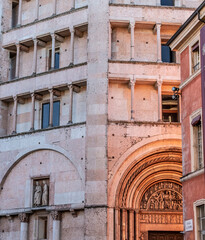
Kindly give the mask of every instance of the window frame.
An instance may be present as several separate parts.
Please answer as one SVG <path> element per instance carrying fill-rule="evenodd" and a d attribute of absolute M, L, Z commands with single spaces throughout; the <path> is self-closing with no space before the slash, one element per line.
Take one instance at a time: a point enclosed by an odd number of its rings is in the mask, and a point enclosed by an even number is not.
<path fill-rule="evenodd" d="M 39 213 L 41 214 L 37 214 L 37 216 L 35 218 L 35 225 L 34 227 L 35 231 L 34 231 L 36 239 L 39 240 L 48 240 L 49 238 L 49 215 L 46 213 Z M 46 231 L 47 238 L 39 238 L 39 223 L 41 218 L 47 218 L 47 222 Z"/>
<path fill-rule="evenodd" d="M 163 92 L 162 90 L 161 99 L 161 106 L 162 110 L 161 109 L 162 113 L 162 120 L 163 122 L 176 123 L 180 123 L 180 101 L 178 98 L 177 103 L 177 121 L 170 121 L 172 122 L 168 121 L 164 121 L 163 118 L 163 113 L 166 113 L 162 111 L 165 110 L 164 108 L 163 110 L 163 96 L 168 96 L 172 97 L 173 93 L 169 92 Z"/>
<path fill-rule="evenodd" d="M 49 71 L 54 69 L 60 69 L 60 54 L 61 56 L 60 51 L 60 46 L 55 46 L 55 54 L 58 53 L 59 53 L 59 67 L 57 68 L 55 66 L 56 62 L 55 60 L 55 56 L 54 59 L 55 63 L 54 61 L 54 67 L 53 69 L 51 68 L 52 54 L 52 47 L 48 48 L 47 66 L 49 67 L 47 67 L 48 71 Z"/>
<path fill-rule="evenodd" d="M 191 147 L 190 145 L 191 153 L 191 170 L 192 172 L 202 170 L 204 166 L 203 157 L 203 132 L 202 115 L 202 108 L 200 108 L 193 112 L 190 116 L 190 141 Z M 199 167 L 198 147 L 198 144 L 195 142 L 197 141 L 196 138 L 198 139 L 198 134 L 197 129 L 196 127 L 198 126 L 193 126 L 192 123 L 193 119 L 197 117 L 197 116 L 201 115 L 201 161 L 202 165 L 203 166 Z M 195 145 L 197 144 L 197 146 Z"/>
<path fill-rule="evenodd" d="M 200 31 L 196 36 L 189 44 L 189 76 L 191 76 L 197 74 L 201 69 L 201 63 L 200 48 L 201 45 L 200 40 Z M 193 57 L 192 50 L 193 46 L 198 42 L 199 44 L 199 68 L 195 71 L 193 71 L 193 66 L 192 55 Z"/>
<path fill-rule="evenodd" d="M 160 0 L 160 6 L 173 7 L 175 6 L 175 0 L 172 0 L 173 4 L 174 5 L 170 5 L 162 4 L 162 1 L 164 0 Z"/>
<path fill-rule="evenodd" d="M 199 207 L 203 205 L 204 205 L 205 208 L 205 199 L 200 199 L 193 203 L 194 217 L 194 226 L 195 226 L 194 230 L 195 236 L 195 240 L 201 240 L 201 235 L 199 231 L 199 221 L 198 223 L 199 215 L 199 210 L 200 212 Z"/>

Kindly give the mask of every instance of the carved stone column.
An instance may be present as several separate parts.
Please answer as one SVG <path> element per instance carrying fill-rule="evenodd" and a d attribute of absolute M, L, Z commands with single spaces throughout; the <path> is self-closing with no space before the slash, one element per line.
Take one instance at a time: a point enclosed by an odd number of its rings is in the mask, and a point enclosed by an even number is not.
<path fill-rule="evenodd" d="M 162 121 L 162 81 L 160 77 L 159 78 L 156 84 L 157 85 L 158 93 L 158 121 Z"/>
<path fill-rule="evenodd" d="M 52 40 L 52 50 L 51 65 L 51 69 L 54 69 L 55 63 L 55 34 L 53 33 L 51 34 Z"/>
<path fill-rule="evenodd" d="M 33 131 L 34 129 L 34 123 L 35 109 L 35 95 L 33 92 L 31 95 L 32 104 L 31 113 L 31 118 L 30 123 L 31 121 L 31 126 L 30 131 Z"/>
<path fill-rule="evenodd" d="M 35 37 L 35 39 L 33 39 L 34 43 L 34 47 L 33 60 L 33 74 L 36 74 L 37 70 L 37 51 L 38 45 L 38 41 Z"/>
<path fill-rule="evenodd" d="M 14 96 L 13 99 L 14 99 L 13 114 L 13 129 L 12 134 L 16 134 L 16 130 L 17 118 L 17 109 L 18 101 L 17 96 Z"/>
<path fill-rule="evenodd" d="M 52 127 L 53 125 L 53 89 L 49 89 L 50 97 L 50 110 L 49 123 L 49 127 Z"/>
<path fill-rule="evenodd" d="M 127 211 L 128 210 L 124 209 L 122 211 L 122 240 L 127 240 Z"/>
<path fill-rule="evenodd" d="M 20 235 L 20 240 L 28 240 L 28 229 L 29 215 L 25 213 L 20 213 L 18 216 L 20 220 L 21 224 Z"/>
<path fill-rule="evenodd" d="M 36 0 L 36 4 L 35 13 L 35 20 L 38 20 L 39 18 L 39 0 Z"/>
<path fill-rule="evenodd" d="M 71 9 L 75 9 L 75 0 L 72 0 L 72 4 Z"/>
<path fill-rule="evenodd" d="M 131 60 L 134 60 L 135 50 L 135 41 L 134 32 L 135 26 L 135 22 L 133 21 L 134 22 L 130 22 L 130 26 L 131 36 L 131 55 L 130 56 Z"/>
<path fill-rule="evenodd" d="M 21 25 L 22 23 L 22 1 L 24 0 L 19 0 L 18 14 L 18 25 Z"/>
<path fill-rule="evenodd" d="M 15 74 L 15 78 L 19 78 L 19 73 L 20 59 L 20 44 L 19 43 L 17 44 L 16 45 L 17 50 L 16 55 L 16 65 Z"/>
<path fill-rule="evenodd" d="M 157 35 L 157 62 L 162 62 L 161 55 L 161 23 L 157 23 L 156 25 Z"/>
<path fill-rule="evenodd" d="M 61 213 L 57 211 L 52 211 L 51 214 L 53 221 L 53 240 L 60 240 L 60 229 L 61 217 Z"/>
<path fill-rule="evenodd" d="M 117 208 L 115 210 L 115 240 L 120 240 L 120 210 L 121 209 Z"/>
<path fill-rule="evenodd" d="M 70 65 L 73 65 L 74 63 L 74 36 L 75 32 L 73 27 L 70 28 L 71 38 L 70 44 L 71 58 Z"/>
<path fill-rule="evenodd" d="M 53 0 L 53 15 L 57 14 L 56 13 L 57 7 L 57 0 Z"/>
<path fill-rule="evenodd" d="M 73 101 L 73 87 L 71 84 L 69 87 L 69 118 L 68 123 L 72 123 L 73 120 L 72 117 Z"/>
<path fill-rule="evenodd" d="M 134 210 L 130 210 L 129 213 L 129 240 L 134 240 Z"/>
<path fill-rule="evenodd" d="M 131 121 L 135 120 L 134 119 L 134 96 L 135 82 L 133 79 L 130 79 L 131 93 Z"/>

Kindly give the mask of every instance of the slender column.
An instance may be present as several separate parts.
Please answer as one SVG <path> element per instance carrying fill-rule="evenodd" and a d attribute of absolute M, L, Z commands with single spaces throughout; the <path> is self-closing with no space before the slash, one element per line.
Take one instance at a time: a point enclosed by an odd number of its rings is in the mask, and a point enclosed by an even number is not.
<path fill-rule="evenodd" d="M 33 92 L 31 95 L 32 102 L 31 117 L 31 121 L 30 119 L 31 125 L 30 131 L 33 131 L 34 129 L 34 123 L 35 109 L 35 95 Z"/>
<path fill-rule="evenodd" d="M 133 59 L 134 61 L 135 49 L 135 43 L 134 39 L 135 41 L 134 32 L 135 26 L 135 22 L 130 22 L 131 37 L 131 56 L 130 56 L 132 61 Z"/>
<path fill-rule="evenodd" d="M 135 82 L 134 80 L 130 79 L 131 93 L 131 121 L 134 120 L 134 96 Z"/>
<path fill-rule="evenodd" d="M 57 14 L 56 13 L 57 5 L 57 0 L 53 0 L 53 15 Z"/>
<path fill-rule="evenodd" d="M 115 240 L 120 240 L 120 209 L 116 208 L 115 211 Z"/>
<path fill-rule="evenodd" d="M 122 211 L 122 240 L 127 240 L 127 211 L 128 210 L 124 209 Z"/>
<path fill-rule="evenodd" d="M 110 23 L 109 25 L 109 59 L 113 58 L 112 57 L 112 28 Z"/>
<path fill-rule="evenodd" d="M 114 212 L 114 208 L 108 208 L 108 212 L 107 210 L 108 216 L 108 223 L 109 221 L 108 230 L 108 239 L 110 240 L 114 240 L 114 219 L 115 217 Z"/>
<path fill-rule="evenodd" d="M 19 72 L 20 58 L 20 44 L 19 43 L 17 44 L 16 45 L 17 50 L 16 55 L 16 62 L 15 77 L 18 78 L 19 78 Z"/>
<path fill-rule="evenodd" d="M 71 9 L 75 9 L 75 0 L 72 0 L 72 4 Z"/>
<path fill-rule="evenodd" d="M 139 218 L 140 216 L 138 210 L 136 213 L 135 211 L 135 215 L 136 223 L 135 221 L 136 226 L 135 227 L 136 231 L 135 236 L 136 234 L 136 239 L 139 239 L 140 227 L 139 229 L 140 224 L 138 223 L 140 223 Z"/>
<path fill-rule="evenodd" d="M 61 217 L 61 213 L 57 211 L 52 211 L 51 214 L 53 221 L 53 238 L 51 239 L 56 240 L 60 240 L 60 229 Z"/>
<path fill-rule="evenodd" d="M 181 95 L 179 95 L 178 104 L 178 120 L 181 124 Z"/>
<path fill-rule="evenodd" d="M 20 235 L 20 240 L 28 240 L 28 223 L 29 219 L 28 214 L 24 213 L 20 213 L 18 216 L 20 220 L 21 224 Z"/>
<path fill-rule="evenodd" d="M 70 45 L 71 53 L 71 58 L 70 65 L 73 65 L 74 63 L 74 34 L 75 32 L 73 27 L 71 29 L 70 27 L 71 38 L 71 42 L 70 43 L 71 47 Z"/>
<path fill-rule="evenodd" d="M 49 123 L 49 127 L 52 127 L 53 125 L 53 89 L 49 89 L 50 95 L 50 110 Z"/>
<path fill-rule="evenodd" d="M 18 101 L 17 96 L 14 96 L 13 99 L 14 99 L 13 114 L 13 129 L 12 134 L 15 134 L 16 133 L 16 129 L 17 117 L 17 106 L 18 102 L 16 101 Z"/>
<path fill-rule="evenodd" d="M 73 102 L 73 87 L 71 84 L 69 87 L 69 119 L 68 123 L 72 123 L 72 116 Z"/>
<path fill-rule="evenodd" d="M 130 223 L 129 228 L 130 226 L 129 233 L 129 240 L 134 240 L 134 210 L 130 210 L 129 213 L 129 225 Z"/>
<path fill-rule="evenodd" d="M 19 0 L 19 4 L 18 13 L 18 25 L 21 25 L 22 23 L 22 1 L 24 0 Z"/>
<path fill-rule="evenodd" d="M 162 121 L 162 92 L 161 94 L 162 90 L 162 81 L 160 78 L 157 82 L 158 94 L 158 121 Z"/>
<path fill-rule="evenodd" d="M 55 33 L 51 34 L 52 40 L 52 50 L 51 65 L 51 69 L 54 69 L 55 63 L 55 34 L 53 34 Z"/>
<path fill-rule="evenodd" d="M 162 61 L 161 58 L 161 24 L 159 23 L 156 24 L 157 34 L 157 62 L 161 62 Z"/>
<path fill-rule="evenodd" d="M 39 18 L 39 0 L 36 0 L 36 4 L 35 13 L 35 20 L 38 20 Z"/>
<path fill-rule="evenodd" d="M 34 47 L 33 60 L 33 74 L 36 74 L 37 70 L 37 50 L 38 40 L 37 39 L 33 39 L 34 43 Z"/>

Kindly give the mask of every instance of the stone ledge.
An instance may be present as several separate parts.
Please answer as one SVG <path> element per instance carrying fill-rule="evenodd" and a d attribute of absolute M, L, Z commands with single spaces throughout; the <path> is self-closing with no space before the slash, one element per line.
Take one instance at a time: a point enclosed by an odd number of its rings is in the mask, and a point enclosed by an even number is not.
<path fill-rule="evenodd" d="M 162 122 L 146 121 L 122 121 L 112 120 L 108 120 L 108 125 L 114 124 L 117 125 L 122 125 L 126 124 L 133 125 L 139 125 L 137 126 L 144 125 L 165 125 L 170 126 L 170 125 L 174 126 L 178 126 L 181 127 L 181 123 L 179 122 Z"/>
<path fill-rule="evenodd" d="M 175 63 L 159 62 L 143 61 L 123 60 L 115 60 L 109 59 L 108 61 L 109 63 L 113 63 L 128 64 L 138 64 L 153 65 L 160 65 L 175 66 L 180 66 L 180 64 L 179 63 Z"/>

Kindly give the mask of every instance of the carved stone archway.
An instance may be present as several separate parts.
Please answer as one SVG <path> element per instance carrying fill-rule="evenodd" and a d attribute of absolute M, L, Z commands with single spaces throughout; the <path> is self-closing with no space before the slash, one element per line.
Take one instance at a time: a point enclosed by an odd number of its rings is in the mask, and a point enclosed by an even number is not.
<path fill-rule="evenodd" d="M 131 165 L 124 173 L 119 184 L 115 202 L 115 240 L 134 240 L 142 239 L 147 240 L 149 231 L 183 231 L 182 202 L 182 189 L 180 179 L 182 173 L 181 158 L 181 152 L 178 150 L 174 150 L 170 151 L 167 151 L 155 153 Z"/>

